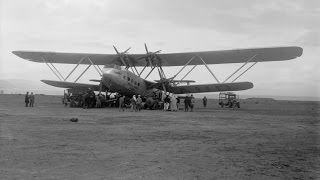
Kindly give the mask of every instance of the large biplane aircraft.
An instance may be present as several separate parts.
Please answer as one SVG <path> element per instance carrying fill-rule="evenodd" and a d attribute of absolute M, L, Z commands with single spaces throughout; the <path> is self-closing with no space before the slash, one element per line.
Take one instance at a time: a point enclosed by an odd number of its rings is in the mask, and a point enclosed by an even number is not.
<path fill-rule="evenodd" d="M 273 47 L 246 49 L 195 52 L 175 53 L 160 53 L 160 50 L 155 52 L 150 52 L 145 44 L 146 54 L 128 54 L 130 48 L 123 52 L 120 52 L 114 47 L 116 54 L 98 54 L 76 53 L 46 52 L 22 51 L 13 51 L 14 54 L 24 59 L 41 63 L 46 63 L 59 80 L 40 80 L 49 85 L 62 88 L 75 89 L 86 89 L 90 88 L 96 91 L 116 92 L 128 96 L 138 94 L 146 96 L 156 91 L 163 91 L 178 94 L 231 91 L 239 91 L 253 88 L 253 83 L 249 82 L 237 82 L 235 81 L 258 62 L 291 60 L 302 55 L 303 51 L 301 47 L 292 46 L 286 47 Z M 204 65 L 215 79 L 217 83 L 205 84 L 189 84 L 196 82 L 191 80 L 185 80 L 185 78 L 197 65 Z M 227 63 L 244 63 L 240 67 L 223 81 L 219 81 L 207 64 L 225 64 Z M 100 76 L 98 80 L 91 80 L 98 84 L 77 83 L 78 79 L 92 66 L 95 68 Z M 52 63 L 69 64 L 75 64 L 75 66 L 68 75 L 64 77 Z M 178 66 L 182 67 L 174 76 L 167 79 L 162 67 Z M 79 65 L 88 65 L 76 80 L 72 82 L 67 80 Z M 159 80 L 153 81 L 146 80 L 154 69 L 158 70 L 159 76 Z M 193 66 L 180 80 L 175 78 L 188 66 Z M 142 77 L 144 70 L 146 75 Z M 150 69 L 148 74 L 146 69 Z M 241 74 L 234 78 L 236 74 Z M 99 67 L 103 64 L 103 68 Z"/>

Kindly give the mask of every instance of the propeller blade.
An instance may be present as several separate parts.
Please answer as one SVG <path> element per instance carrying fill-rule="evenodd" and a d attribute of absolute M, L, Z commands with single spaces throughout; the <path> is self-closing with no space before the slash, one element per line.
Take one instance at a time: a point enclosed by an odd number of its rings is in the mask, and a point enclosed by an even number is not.
<path fill-rule="evenodd" d="M 130 47 L 125 51 L 122 53 L 126 53 L 132 48 Z"/>
<path fill-rule="evenodd" d="M 115 46 L 113 46 L 117 54 L 119 54 L 119 53 Z"/>
<path fill-rule="evenodd" d="M 144 43 L 147 54 L 149 53 L 148 50 L 146 43 Z"/>
<path fill-rule="evenodd" d="M 153 53 L 159 53 L 163 50 L 159 50 L 155 52 Z"/>
<path fill-rule="evenodd" d="M 121 55 L 120 58 L 120 59 L 123 65 L 127 67 L 127 65 L 125 61 Z"/>
<path fill-rule="evenodd" d="M 148 60 L 150 68 L 151 67 L 153 67 L 152 61 L 150 57 L 148 55 Z"/>

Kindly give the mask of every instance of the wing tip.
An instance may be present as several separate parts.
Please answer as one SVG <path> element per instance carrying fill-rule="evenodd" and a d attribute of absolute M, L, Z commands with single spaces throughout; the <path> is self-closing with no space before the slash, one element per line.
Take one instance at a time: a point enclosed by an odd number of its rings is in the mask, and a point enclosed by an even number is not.
<path fill-rule="evenodd" d="M 21 55 L 20 51 L 12 51 L 13 55 L 14 53 L 15 55 L 20 57 L 20 53 Z"/>
<path fill-rule="evenodd" d="M 303 48 L 302 47 L 298 47 L 297 45 L 296 49 L 297 47 L 297 57 L 300 57 L 303 53 Z"/>

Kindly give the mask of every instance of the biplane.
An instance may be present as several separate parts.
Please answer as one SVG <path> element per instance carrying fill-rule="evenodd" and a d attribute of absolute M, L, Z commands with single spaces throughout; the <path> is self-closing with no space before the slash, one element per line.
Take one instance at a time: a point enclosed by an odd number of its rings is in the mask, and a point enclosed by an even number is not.
<path fill-rule="evenodd" d="M 146 54 L 128 54 L 129 48 L 123 52 L 119 52 L 114 45 L 115 54 L 100 54 L 78 53 L 50 52 L 22 51 L 13 51 L 12 53 L 23 59 L 40 63 L 45 63 L 59 80 L 40 80 L 49 85 L 62 88 L 73 89 L 86 89 L 90 88 L 95 91 L 116 92 L 120 94 L 129 96 L 137 94 L 146 96 L 156 91 L 162 91 L 177 94 L 181 94 L 211 92 L 238 91 L 245 90 L 253 88 L 253 83 L 249 82 L 237 82 L 237 79 L 259 62 L 290 60 L 301 56 L 303 52 L 303 48 L 294 46 L 282 47 L 272 47 L 243 49 L 195 52 L 173 53 L 161 53 L 161 50 L 153 52 L 149 51 L 145 43 Z M 184 79 L 195 68 L 202 65 L 206 67 L 217 83 L 207 84 L 190 84 L 196 81 Z M 224 80 L 220 81 L 208 65 L 215 64 L 227 64 L 230 63 L 244 63 Z M 79 79 L 92 65 L 100 75 L 99 79 L 91 80 L 97 84 L 81 83 L 77 82 Z M 54 65 L 55 63 L 62 64 L 75 64 L 75 67 L 64 77 Z M 177 66 L 182 68 L 172 77 L 167 78 L 163 69 L 169 66 Z M 77 69 L 79 65 L 85 65 L 86 67 L 82 73 L 73 81 L 68 80 L 71 74 Z M 154 70 L 158 71 L 159 79 L 154 81 L 146 80 Z M 175 78 L 188 66 L 193 66 L 181 79 Z M 143 72 L 148 75 L 142 77 Z"/>

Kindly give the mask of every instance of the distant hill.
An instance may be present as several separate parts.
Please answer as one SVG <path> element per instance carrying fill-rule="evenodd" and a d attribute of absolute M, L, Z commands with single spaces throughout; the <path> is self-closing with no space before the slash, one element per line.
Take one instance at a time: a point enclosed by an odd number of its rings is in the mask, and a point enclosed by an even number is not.
<path fill-rule="evenodd" d="M 275 99 L 271 98 L 246 98 L 246 100 L 253 101 L 277 101 Z"/>
<path fill-rule="evenodd" d="M 59 95 L 63 94 L 63 89 L 59 88 L 52 87 L 45 84 L 40 81 L 27 80 L 15 79 L 11 79 L 3 80 L 5 79 L 0 79 L 0 91 L 6 94 L 23 94 L 27 92 L 27 91 L 36 93 L 37 94 L 46 94 Z"/>
<path fill-rule="evenodd" d="M 302 101 L 320 101 L 320 97 L 304 96 L 280 96 L 274 95 L 276 96 L 266 95 L 247 95 L 242 93 L 247 93 L 244 91 L 236 92 L 236 94 L 238 94 L 241 100 L 242 99 L 248 99 L 252 98 L 261 99 L 266 99 L 281 100 L 285 100 Z M 207 98 L 214 99 L 218 99 L 219 97 L 219 93 L 201 93 L 199 94 L 195 94 L 193 95 L 197 98 L 203 98 L 205 95 Z"/>

